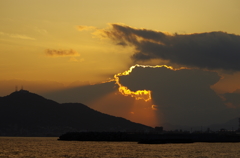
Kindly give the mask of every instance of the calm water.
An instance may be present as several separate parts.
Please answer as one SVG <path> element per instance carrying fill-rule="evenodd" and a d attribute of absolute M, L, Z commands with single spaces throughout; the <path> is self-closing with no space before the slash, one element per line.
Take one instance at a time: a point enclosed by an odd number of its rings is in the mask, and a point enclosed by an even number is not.
<path fill-rule="evenodd" d="M 113 157 L 132 158 L 139 158 L 148 157 L 152 158 L 156 157 L 163 158 L 181 157 L 186 158 L 188 157 L 191 158 L 195 157 L 200 158 L 217 158 L 221 157 L 228 158 L 240 158 L 240 143 L 204 143 L 182 144 L 154 144 L 150 145 L 146 144 L 138 144 L 135 142 L 91 142 L 69 141 L 57 141 L 56 137 L 47 138 L 47 137 L 38 138 L 36 137 L 0 137 L 0 158 L 15 157 L 33 158 L 34 157 L 73 157 L 75 158 L 80 157 L 85 158 L 104 157 L 115 158 Z"/>

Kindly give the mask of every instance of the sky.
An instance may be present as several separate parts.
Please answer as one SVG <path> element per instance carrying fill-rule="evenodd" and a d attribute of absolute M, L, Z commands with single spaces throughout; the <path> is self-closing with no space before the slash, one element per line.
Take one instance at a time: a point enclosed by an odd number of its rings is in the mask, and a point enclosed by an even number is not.
<path fill-rule="evenodd" d="M 0 0 L 0 96 L 4 96 L 22 88 L 59 102 L 81 102 L 96 110 L 116 116 L 123 117 L 132 121 L 152 126 L 159 126 L 165 123 L 196 126 L 225 122 L 233 118 L 239 117 L 240 103 L 240 22 L 240 0 L 200 0 L 167 0 L 120 0 L 72 0 L 68 1 L 60 0 L 23 0 L 19 1 L 13 0 Z"/>

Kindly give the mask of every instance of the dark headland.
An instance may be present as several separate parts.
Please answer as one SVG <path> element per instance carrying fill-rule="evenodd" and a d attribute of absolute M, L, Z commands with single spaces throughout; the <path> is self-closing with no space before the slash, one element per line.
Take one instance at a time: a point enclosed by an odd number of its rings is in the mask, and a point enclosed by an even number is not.
<path fill-rule="evenodd" d="M 106 131 L 148 131 L 154 129 L 148 126 L 137 123 L 135 123 L 120 117 L 111 116 L 92 109 L 85 105 L 80 103 L 65 103 L 61 104 L 25 90 L 21 90 L 12 93 L 9 95 L 0 98 L 0 136 L 56 136 L 58 137 L 62 134 L 67 132 L 90 131 L 99 131 L 97 132 Z"/>

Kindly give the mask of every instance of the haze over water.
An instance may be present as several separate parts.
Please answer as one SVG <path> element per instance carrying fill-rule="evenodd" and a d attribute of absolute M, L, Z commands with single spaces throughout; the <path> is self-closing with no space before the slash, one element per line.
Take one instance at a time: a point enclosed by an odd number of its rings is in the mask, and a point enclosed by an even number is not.
<path fill-rule="evenodd" d="M 235 158 L 240 157 L 240 143 L 203 143 L 181 144 L 138 144 L 135 142 L 100 142 L 70 141 L 57 141 L 57 137 L 0 137 L 0 157 L 6 158 L 19 157 L 64 157 L 80 158 L 107 157 L 115 158 L 120 157 L 130 158 L 141 157 L 148 157 L 165 158 L 169 157 L 196 158 Z"/>

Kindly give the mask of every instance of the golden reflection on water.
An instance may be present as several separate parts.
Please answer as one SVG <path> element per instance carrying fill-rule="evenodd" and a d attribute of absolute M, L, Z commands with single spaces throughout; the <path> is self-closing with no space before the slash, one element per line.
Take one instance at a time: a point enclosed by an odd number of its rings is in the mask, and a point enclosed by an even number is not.
<path fill-rule="evenodd" d="M 33 157 L 41 158 L 45 157 L 52 158 L 62 157 L 69 158 L 93 158 L 97 157 L 102 158 L 106 157 L 107 158 L 145 158 L 170 158 L 174 157 L 189 158 L 236 158 L 240 157 L 240 143 L 204 143 L 182 144 L 138 144 L 135 142 L 92 142 L 70 141 L 57 141 L 57 137 L 0 137 L 0 158 L 5 158 Z"/>

